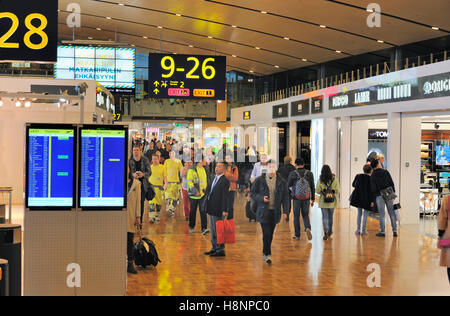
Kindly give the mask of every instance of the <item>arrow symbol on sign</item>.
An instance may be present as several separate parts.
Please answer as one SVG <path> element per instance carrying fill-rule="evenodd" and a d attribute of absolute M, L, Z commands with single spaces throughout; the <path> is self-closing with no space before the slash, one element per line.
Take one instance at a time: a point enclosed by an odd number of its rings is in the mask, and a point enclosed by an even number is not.
<path fill-rule="evenodd" d="M 157 96 L 159 92 L 159 91 L 160 90 L 156 89 L 153 91 Z"/>
<path fill-rule="evenodd" d="M 159 82 L 157 81 L 154 82 L 155 87 L 158 87 L 159 86 Z"/>

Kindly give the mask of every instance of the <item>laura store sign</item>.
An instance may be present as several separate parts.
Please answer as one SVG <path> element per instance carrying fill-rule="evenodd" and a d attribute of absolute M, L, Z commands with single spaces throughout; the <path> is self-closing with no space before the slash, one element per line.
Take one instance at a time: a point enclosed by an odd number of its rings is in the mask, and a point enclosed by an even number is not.
<path fill-rule="evenodd" d="M 432 98 L 450 96 L 450 73 L 442 74 L 383 84 L 337 94 L 329 97 L 329 108 L 333 110 L 352 107 L 363 106 L 404 101 L 420 99 Z"/>

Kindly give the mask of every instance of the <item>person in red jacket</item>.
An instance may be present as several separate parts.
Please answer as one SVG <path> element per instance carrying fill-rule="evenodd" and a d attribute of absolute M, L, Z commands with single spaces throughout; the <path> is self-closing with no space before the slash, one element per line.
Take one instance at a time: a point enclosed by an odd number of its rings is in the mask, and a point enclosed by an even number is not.
<path fill-rule="evenodd" d="M 237 184 L 239 177 L 239 173 L 238 168 L 233 162 L 233 157 L 230 155 L 226 155 L 225 159 L 227 164 L 227 167 L 225 175 L 230 184 L 229 206 L 228 220 L 230 220 L 234 218 L 234 203 L 237 189 L 238 185 Z"/>

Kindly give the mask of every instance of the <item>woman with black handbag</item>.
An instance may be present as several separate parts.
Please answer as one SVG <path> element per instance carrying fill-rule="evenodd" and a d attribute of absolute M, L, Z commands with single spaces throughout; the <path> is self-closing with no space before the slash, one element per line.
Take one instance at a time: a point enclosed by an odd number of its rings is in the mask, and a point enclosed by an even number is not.
<path fill-rule="evenodd" d="M 317 186 L 316 191 L 320 197 L 319 200 L 319 206 L 322 210 L 323 225 L 324 231 L 324 241 L 328 240 L 333 234 L 334 212 L 338 204 L 338 199 L 337 197 L 340 192 L 340 187 L 339 182 L 333 173 L 328 165 L 324 165 L 322 169 L 320 177 Z"/>
<path fill-rule="evenodd" d="M 395 191 L 395 187 L 394 183 L 390 174 L 387 170 L 381 168 L 381 163 L 377 160 L 372 161 L 371 165 L 374 170 L 371 177 L 371 186 L 373 194 L 376 196 L 376 203 L 379 214 L 380 226 L 380 232 L 375 236 L 380 237 L 385 237 L 385 208 L 387 208 L 391 221 L 393 233 L 394 238 L 398 236 L 397 227 L 397 218 L 395 214 L 394 205 L 394 201 L 396 197 Z"/>

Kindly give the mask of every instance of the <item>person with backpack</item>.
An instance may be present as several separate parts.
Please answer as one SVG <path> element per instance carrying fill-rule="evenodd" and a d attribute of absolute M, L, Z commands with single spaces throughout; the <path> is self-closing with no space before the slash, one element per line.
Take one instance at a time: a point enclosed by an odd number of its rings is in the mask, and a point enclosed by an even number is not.
<path fill-rule="evenodd" d="M 309 217 L 310 207 L 314 206 L 315 198 L 315 185 L 313 173 L 305 169 L 305 163 L 302 158 L 298 158 L 295 162 L 297 169 L 290 173 L 288 179 L 288 187 L 290 188 L 291 196 L 293 199 L 293 205 L 294 221 L 295 235 L 292 240 L 299 240 L 301 235 L 300 220 L 300 214 L 302 215 L 304 227 L 307 234 L 308 240 L 312 240 L 311 226 Z"/>
<path fill-rule="evenodd" d="M 379 214 L 380 228 L 380 232 L 375 236 L 383 238 L 385 237 L 385 208 L 387 208 L 391 221 L 393 233 L 393 237 L 398 237 L 397 226 L 397 218 L 395 214 L 394 205 L 394 201 L 396 197 L 395 192 L 395 186 L 391 176 L 389 172 L 381 167 L 381 163 L 377 160 L 373 160 L 371 165 L 374 170 L 371 177 L 371 184 L 372 192 L 376 198 L 376 203 Z"/>
<path fill-rule="evenodd" d="M 324 241 L 328 240 L 332 236 L 333 232 L 334 214 L 335 210 L 338 205 L 338 195 L 340 192 L 340 187 L 339 182 L 335 176 L 332 172 L 330 166 L 324 165 L 322 169 L 320 177 L 317 185 L 316 192 L 320 197 L 319 202 L 319 206 L 322 210 L 322 214 L 324 233 Z"/>
<path fill-rule="evenodd" d="M 194 229 L 196 224 L 196 217 L 197 209 L 199 209 L 201 218 L 201 230 L 203 235 L 206 235 L 209 231 L 207 228 L 207 216 L 204 210 L 205 195 L 208 184 L 207 172 L 205 171 L 206 161 L 207 160 L 203 159 L 188 170 L 187 176 L 188 186 L 188 193 L 190 200 L 190 204 L 189 225 L 190 233 L 194 233 Z"/>
<path fill-rule="evenodd" d="M 371 176 L 373 171 L 372 167 L 368 165 L 364 165 L 363 171 L 365 173 L 356 175 L 352 185 L 354 189 L 350 201 L 350 205 L 358 209 L 357 224 L 357 229 L 355 233 L 357 235 L 367 235 L 366 228 L 367 225 L 368 211 L 374 207 L 375 203 L 375 197 L 372 192 L 371 187 Z M 361 219 L 363 223 L 361 228 Z"/>
<path fill-rule="evenodd" d="M 257 206 L 256 217 L 262 228 L 263 240 L 263 260 L 268 264 L 272 264 L 272 258 L 271 247 L 276 226 L 281 220 L 283 207 L 283 217 L 286 218 L 289 212 L 289 195 L 286 182 L 280 174 L 276 172 L 277 165 L 269 161 L 267 174 L 263 174 L 256 179 L 252 186 L 251 195 Z"/>

